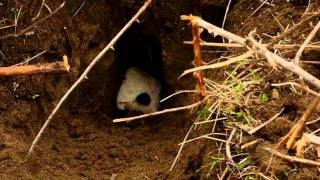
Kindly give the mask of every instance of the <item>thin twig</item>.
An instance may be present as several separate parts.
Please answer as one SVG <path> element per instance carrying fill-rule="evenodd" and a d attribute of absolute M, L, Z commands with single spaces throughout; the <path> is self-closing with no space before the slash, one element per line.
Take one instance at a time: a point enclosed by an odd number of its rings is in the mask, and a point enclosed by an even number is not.
<path fill-rule="evenodd" d="M 31 21 L 33 21 L 37 19 L 40 15 L 44 5 L 45 1 L 46 0 L 42 0 L 42 2 L 39 10 L 36 16 L 34 18 L 33 17 Z"/>
<path fill-rule="evenodd" d="M 246 149 L 253 146 L 254 145 L 259 143 L 265 140 L 261 138 L 258 139 L 256 139 L 245 144 L 241 145 L 240 149 Z"/>
<path fill-rule="evenodd" d="M 209 136 L 212 135 L 218 135 L 225 136 L 225 134 L 221 133 L 210 133 L 196 137 L 192 139 L 190 139 L 184 142 L 177 144 L 180 146 L 184 144 L 193 142 L 197 140 L 205 138 L 216 141 L 224 143 L 228 142 L 226 140 L 213 137 Z M 230 142 L 230 144 L 235 144 L 231 142 Z M 196 123 L 193 124 L 196 125 Z"/>
<path fill-rule="evenodd" d="M 13 67 L 22 65 L 27 64 L 34 59 L 38 57 L 47 52 L 45 49 L 44 51 L 43 51 L 36 55 L 32 57 L 27 59 L 24 61 L 17 64 L 10 66 Z"/>
<path fill-rule="evenodd" d="M 320 11 L 317 12 L 311 16 L 308 17 L 304 19 L 287 30 L 280 35 L 274 38 L 268 46 L 269 47 L 271 47 L 276 44 L 282 39 L 290 34 L 294 32 L 298 29 L 300 28 L 315 18 L 320 16 Z"/>
<path fill-rule="evenodd" d="M 15 13 L 15 16 L 14 23 L 11 25 L 6 26 L 2 27 L 0 27 L 0 30 L 5 29 L 12 27 L 15 27 L 15 32 L 16 34 L 17 24 L 18 26 L 18 21 L 22 8 L 21 6 L 18 11 L 18 12 L 17 16 Z"/>
<path fill-rule="evenodd" d="M 12 27 L 13 27 L 17 26 L 14 24 L 10 24 L 12 25 L 8 25 L 6 26 L 0 27 L 0 30 L 5 29 Z"/>
<path fill-rule="evenodd" d="M 310 121 L 306 122 L 306 125 L 308 125 L 316 123 L 319 121 L 320 121 L 320 118 L 317 118 L 317 119 Z"/>
<path fill-rule="evenodd" d="M 201 42 L 200 45 L 203 46 L 221 47 L 236 48 L 245 48 L 241 45 L 236 43 L 221 43 L 205 42 Z M 297 44 L 276 44 L 272 47 L 275 49 L 280 49 L 284 50 L 289 49 L 297 49 L 301 47 L 301 45 Z M 305 46 L 305 50 L 309 50 L 320 51 L 320 45 L 310 45 L 310 44 Z M 184 41 L 184 44 L 192 44 L 192 41 Z M 266 47 L 269 45 L 267 44 L 260 44 Z"/>
<path fill-rule="evenodd" d="M 49 6 L 45 3 L 44 4 L 44 5 L 47 9 L 49 12 L 50 13 L 52 13 L 52 11 Z"/>
<path fill-rule="evenodd" d="M 230 148 L 230 142 L 231 142 L 236 131 L 236 128 L 233 128 L 226 143 L 226 155 L 230 163 L 231 162 L 233 164 L 235 163 L 232 157 L 231 151 Z"/>
<path fill-rule="evenodd" d="M 307 86 L 304 86 L 299 84 L 295 82 L 287 82 L 283 83 L 274 83 L 270 85 L 276 87 L 288 85 L 293 86 L 299 87 L 300 88 L 309 93 L 318 97 L 320 97 L 320 94 L 317 92 L 311 89 Z"/>
<path fill-rule="evenodd" d="M 77 10 L 72 16 L 73 17 L 77 15 L 78 13 L 82 8 L 86 2 L 86 0 L 84 0 L 81 5 Z"/>
<path fill-rule="evenodd" d="M 194 90 L 182 90 L 180 91 L 179 91 L 168 96 L 162 99 L 160 102 L 161 103 L 168 100 L 169 99 L 177 95 L 184 93 L 200 93 L 200 91 Z"/>
<path fill-rule="evenodd" d="M 279 112 L 272 117 L 268 120 L 256 127 L 251 129 L 251 130 L 247 132 L 251 135 L 253 134 L 262 128 L 270 123 L 274 120 L 280 115 L 281 115 L 284 109 L 283 107 L 280 111 L 281 112 Z"/>
<path fill-rule="evenodd" d="M 32 144 L 26 157 L 27 159 L 31 154 L 35 146 L 39 140 L 44 131 L 48 126 L 50 122 L 54 116 L 60 108 L 63 103 L 69 96 L 73 91 L 87 76 L 87 75 L 90 71 L 99 61 L 103 56 L 117 41 L 122 35 L 138 18 L 147 8 L 150 4 L 151 4 L 152 0 L 147 0 L 145 3 L 139 10 L 131 19 L 120 31 L 111 41 L 92 61 L 85 70 L 79 78 L 69 89 L 66 93 L 60 100 L 44 124 L 41 129 L 32 143 Z"/>
<path fill-rule="evenodd" d="M 320 63 L 320 61 L 312 61 L 300 60 L 301 63 L 310 64 L 315 64 L 319 65 Z"/>
<path fill-rule="evenodd" d="M 61 9 L 64 7 L 65 3 L 64 1 L 63 3 L 50 14 L 42 18 L 36 22 L 34 23 L 30 26 L 22 30 L 18 33 L 10 34 L 4 35 L 6 36 L 1 36 L 0 39 L 1 40 L 13 37 L 18 37 L 24 34 L 28 31 L 34 27 L 47 19 L 55 14 Z"/>
<path fill-rule="evenodd" d="M 299 158 L 292 156 L 286 155 L 282 153 L 277 151 L 270 148 L 262 148 L 272 154 L 282 158 L 290 161 L 291 162 L 297 162 L 310 165 L 319 166 L 320 166 L 320 162 L 310 160 L 301 158 Z"/>
<path fill-rule="evenodd" d="M 156 116 L 163 114 L 174 112 L 186 110 L 194 108 L 198 106 L 203 102 L 201 101 L 198 102 L 190 105 L 180 107 L 167 109 L 160 111 L 159 111 L 152 113 L 145 114 L 137 116 L 125 118 L 114 119 L 113 121 L 114 123 L 125 122 L 133 121 L 134 120 L 146 118 Z"/>
<path fill-rule="evenodd" d="M 267 3 L 268 0 L 264 0 L 258 7 L 259 8 L 254 9 L 256 10 L 248 16 L 245 21 L 247 20 L 255 14 L 263 5 Z"/>
<path fill-rule="evenodd" d="M 228 13 L 232 2 L 232 0 L 229 0 L 229 1 L 226 8 L 223 20 L 222 25 L 222 29 L 224 29 L 225 24 L 227 16 Z M 225 42 L 224 38 L 223 37 L 223 42 Z"/>
<path fill-rule="evenodd" d="M 310 8 L 311 4 L 311 0 L 308 0 L 308 4 L 304 13 L 305 14 L 307 14 Z"/>
<path fill-rule="evenodd" d="M 249 58 L 253 56 L 253 52 L 251 51 L 249 51 L 244 54 L 235 57 L 229 58 L 229 60 L 213 64 L 207 65 L 205 65 L 201 66 L 186 70 L 178 77 L 178 79 L 186 75 L 187 74 L 195 72 L 200 70 L 213 69 L 218 68 L 229 65 L 233 63 L 235 63 Z"/>
<path fill-rule="evenodd" d="M 303 43 L 300 48 L 296 54 L 295 59 L 294 57 L 294 62 L 297 64 L 301 63 L 300 62 L 300 58 L 305 48 L 314 37 L 320 28 L 320 20 L 315 27 L 311 32 Z"/>
<path fill-rule="evenodd" d="M 172 171 L 175 166 L 176 163 L 179 159 L 183 148 L 189 136 L 192 131 L 192 129 L 193 129 L 195 125 L 193 124 L 192 124 L 184 138 L 182 143 L 176 156 L 170 168 L 170 171 Z"/>

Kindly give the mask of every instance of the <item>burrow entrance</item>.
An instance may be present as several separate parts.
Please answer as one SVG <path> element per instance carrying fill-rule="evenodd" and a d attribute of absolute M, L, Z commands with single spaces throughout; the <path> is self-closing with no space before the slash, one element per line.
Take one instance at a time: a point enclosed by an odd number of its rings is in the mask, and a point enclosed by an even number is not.
<path fill-rule="evenodd" d="M 116 86 L 116 89 L 113 100 L 116 107 L 112 115 L 114 118 L 126 116 L 132 112 L 120 108 L 118 107 L 129 102 L 118 102 L 121 100 L 125 99 L 131 102 L 133 100 L 131 96 L 135 96 L 135 102 L 134 106 L 139 106 L 136 108 L 130 108 L 130 111 L 133 109 L 135 114 L 142 113 L 135 110 L 140 109 L 147 109 L 144 107 L 151 107 L 156 103 L 160 102 L 152 102 L 160 100 L 156 98 L 161 98 L 165 91 L 165 84 L 162 57 L 162 48 L 156 32 L 151 32 L 145 29 L 143 23 L 134 23 L 123 35 L 118 41 L 115 46 L 115 59 L 114 64 L 117 68 L 117 75 L 118 82 Z M 134 85 L 136 87 L 129 87 L 123 84 L 128 82 L 133 79 L 136 81 Z M 129 73 L 133 70 L 138 70 L 141 77 L 132 77 L 136 73 Z M 123 94 L 130 96 L 130 97 L 122 97 Z M 157 91 L 159 86 L 159 93 L 153 91 Z M 158 87 L 152 87 L 156 85 Z M 132 94 L 134 93 L 140 93 L 138 94 Z"/>

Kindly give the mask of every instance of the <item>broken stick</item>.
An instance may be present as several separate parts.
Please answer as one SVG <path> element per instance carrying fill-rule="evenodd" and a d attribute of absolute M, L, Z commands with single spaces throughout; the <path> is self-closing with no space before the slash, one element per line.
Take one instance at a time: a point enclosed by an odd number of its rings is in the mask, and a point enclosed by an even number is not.
<path fill-rule="evenodd" d="M 0 76 L 4 76 L 23 75 L 29 75 L 43 73 L 58 73 L 69 72 L 70 67 L 68 63 L 68 59 L 67 56 L 63 56 L 63 61 L 54 62 L 50 63 L 39 64 L 33 65 L 16 66 L 6 67 L 0 67 Z"/>

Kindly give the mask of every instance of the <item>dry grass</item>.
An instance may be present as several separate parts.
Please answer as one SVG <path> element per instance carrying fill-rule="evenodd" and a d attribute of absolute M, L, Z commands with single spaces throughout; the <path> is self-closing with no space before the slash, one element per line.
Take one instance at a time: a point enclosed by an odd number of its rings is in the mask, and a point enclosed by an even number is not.
<path fill-rule="evenodd" d="M 284 109 L 282 108 L 268 120 L 259 120 L 252 116 L 252 110 L 272 100 L 265 87 L 268 86 L 266 79 L 271 75 L 274 69 L 280 69 L 283 67 L 289 71 L 294 72 L 284 79 L 290 79 L 290 83 L 274 84 L 274 86 L 291 85 L 293 88 L 298 87 L 314 96 L 320 96 L 317 92 L 305 84 L 299 85 L 300 77 L 319 88 L 319 80 L 304 69 L 285 59 L 278 55 L 285 54 L 289 49 L 300 47 L 294 61 L 299 62 L 301 55 L 305 48 L 311 46 L 310 40 L 318 30 L 318 24 L 314 29 L 302 45 L 282 45 L 275 44 L 283 38 L 315 18 L 320 13 L 318 12 L 313 15 L 304 19 L 299 23 L 274 39 L 270 44 L 260 44 L 255 38 L 257 33 L 253 32 L 245 39 L 210 24 L 195 16 L 181 16 L 182 20 L 190 21 L 194 26 L 195 24 L 207 30 L 211 34 L 215 36 L 220 35 L 234 43 L 215 43 L 201 42 L 201 46 L 213 46 L 233 48 L 237 48 L 242 47 L 247 50 L 241 55 L 224 58 L 219 58 L 220 62 L 201 66 L 186 70 L 180 77 L 184 76 L 190 73 L 195 73 L 200 71 L 224 68 L 224 75 L 216 75 L 215 80 L 208 78 L 204 79 L 206 90 L 208 100 L 196 111 L 197 118 L 189 131 L 182 144 L 177 157 L 172 166 L 173 167 L 181 153 L 184 144 L 219 134 L 225 135 L 218 138 L 210 138 L 217 143 L 216 149 L 209 155 L 209 164 L 203 166 L 202 170 L 206 169 L 208 178 L 218 171 L 217 176 L 220 179 L 232 176 L 249 179 L 255 178 L 270 179 L 274 179 L 273 172 L 268 172 L 262 173 L 260 169 L 255 163 L 250 154 L 242 154 L 240 148 L 243 133 L 253 134 L 281 115 Z M 305 159 L 288 156 L 273 150 L 268 149 L 268 151 L 283 158 L 296 162 L 318 165 L 318 162 Z M 205 126 L 211 126 L 211 131 L 190 140 L 187 138 L 198 125 Z M 243 149 L 253 146 L 263 141 L 263 138 L 256 137 L 256 139 L 244 145 Z M 267 47 L 279 48 L 274 53 L 268 50 Z M 318 50 L 320 46 L 314 45 L 314 49 Z M 269 64 L 273 69 L 266 68 Z M 298 129 L 301 130 L 305 123 Z M 303 149 L 307 143 L 303 143 Z M 297 93 L 296 90 L 291 93 Z M 191 44 L 187 40 L 187 44 Z M 294 139 L 296 139 L 296 133 Z"/>

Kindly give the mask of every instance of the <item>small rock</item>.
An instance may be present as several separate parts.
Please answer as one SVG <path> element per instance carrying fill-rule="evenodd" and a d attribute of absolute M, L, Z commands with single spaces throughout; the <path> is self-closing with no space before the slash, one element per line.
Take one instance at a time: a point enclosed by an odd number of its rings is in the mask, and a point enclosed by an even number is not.
<path fill-rule="evenodd" d="M 279 99 L 280 98 L 280 94 L 278 90 L 276 89 L 272 89 L 272 94 L 271 95 L 272 99 Z"/>

